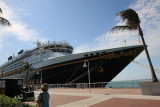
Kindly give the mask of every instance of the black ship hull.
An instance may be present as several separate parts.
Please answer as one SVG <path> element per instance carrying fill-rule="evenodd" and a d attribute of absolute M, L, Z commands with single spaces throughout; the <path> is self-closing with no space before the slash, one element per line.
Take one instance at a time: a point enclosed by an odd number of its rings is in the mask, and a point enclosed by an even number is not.
<path fill-rule="evenodd" d="M 87 66 L 89 65 L 90 77 L 91 83 L 98 82 L 109 82 L 117 75 L 132 61 L 144 50 L 143 46 L 133 46 L 129 47 L 120 49 L 116 48 L 115 50 L 104 52 L 99 54 L 99 53 L 92 55 L 93 54 L 87 55 L 81 58 L 68 61 L 43 67 L 44 68 L 40 68 L 40 71 L 42 71 L 42 79 L 43 83 L 54 84 L 61 84 L 80 83 L 88 83 L 88 67 L 84 67 L 83 66 L 86 59 L 88 61 Z M 37 74 L 31 78 L 29 79 L 36 81 L 38 78 L 40 81 L 41 77 L 41 74 Z"/>

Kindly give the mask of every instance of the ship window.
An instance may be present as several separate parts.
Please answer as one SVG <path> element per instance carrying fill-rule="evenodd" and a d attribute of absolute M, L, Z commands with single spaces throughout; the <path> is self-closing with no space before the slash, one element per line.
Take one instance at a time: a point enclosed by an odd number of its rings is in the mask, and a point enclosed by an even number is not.
<path fill-rule="evenodd" d="M 68 53 L 72 53 L 72 51 L 71 50 L 67 50 Z"/>
<path fill-rule="evenodd" d="M 62 47 L 62 45 L 56 45 L 56 47 Z"/>
<path fill-rule="evenodd" d="M 107 52 L 102 52 L 102 54 L 105 54 Z"/>
<path fill-rule="evenodd" d="M 92 52 L 90 55 L 94 55 Z"/>
<path fill-rule="evenodd" d="M 89 55 L 87 54 L 83 55 L 86 57 Z"/>
<path fill-rule="evenodd" d="M 72 50 L 73 48 L 70 46 L 66 46 L 66 48 L 68 48 Z"/>
<path fill-rule="evenodd" d="M 101 53 L 98 53 L 100 52 L 96 53 L 97 55 Z"/>
<path fill-rule="evenodd" d="M 62 51 L 63 52 L 65 52 L 64 48 Z"/>

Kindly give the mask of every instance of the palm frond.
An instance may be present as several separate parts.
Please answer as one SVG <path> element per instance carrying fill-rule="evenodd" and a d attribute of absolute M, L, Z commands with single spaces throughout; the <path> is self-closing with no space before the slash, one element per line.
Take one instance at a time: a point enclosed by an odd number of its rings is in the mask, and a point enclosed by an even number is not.
<path fill-rule="evenodd" d="M 0 17 L 0 24 L 3 26 L 11 26 L 11 23 L 6 19 L 2 17 Z"/>
<path fill-rule="evenodd" d="M 1 7 L 0 9 L 0 13 L 3 13 Z"/>
<path fill-rule="evenodd" d="M 132 27 L 128 26 L 114 26 L 111 30 L 112 33 L 115 32 L 128 30 L 131 31 L 129 30 L 134 30 Z"/>
<path fill-rule="evenodd" d="M 130 8 L 121 12 L 117 13 L 117 15 L 119 15 L 121 18 L 122 19 L 122 22 L 125 22 L 126 21 L 126 22 L 131 22 L 135 24 L 137 24 L 137 25 L 140 24 L 140 20 L 138 14 L 133 9 L 130 9 Z M 130 23 L 130 24 L 132 24 Z M 131 25 L 130 26 L 131 26 Z"/>
<path fill-rule="evenodd" d="M 138 28 L 139 23 L 138 25 L 135 23 L 131 21 L 127 21 L 125 24 L 131 27 L 132 27 L 133 30 L 137 30 Z"/>

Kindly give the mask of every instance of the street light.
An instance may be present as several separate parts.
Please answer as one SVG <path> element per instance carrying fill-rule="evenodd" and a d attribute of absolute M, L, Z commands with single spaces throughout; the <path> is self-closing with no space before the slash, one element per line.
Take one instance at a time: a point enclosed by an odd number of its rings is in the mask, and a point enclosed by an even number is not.
<path fill-rule="evenodd" d="M 40 74 L 40 71 L 41 71 L 41 85 L 42 83 L 42 70 L 40 70 L 38 70 L 37 74 Z"/>
<path fill-rule="evenodd" d="M 85 60 L 83 67 L 87 67 L 87 64 L 85 63 L 88 63 L 88 76 L 89 86 L 89 90 L 91 94 L 90 80 L 90 76 L 89 65 L 89 61 L 87 60 Z"/>

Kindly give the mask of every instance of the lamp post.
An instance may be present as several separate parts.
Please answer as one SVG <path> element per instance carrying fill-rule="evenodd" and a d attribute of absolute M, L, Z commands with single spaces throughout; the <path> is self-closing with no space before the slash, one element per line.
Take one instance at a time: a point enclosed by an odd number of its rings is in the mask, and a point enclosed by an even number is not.
<path fill-rule="evenodd" d="M 89 65 L 89 61 L 87 60 L 85 60 L 83 67 L 87 67 L 86 61 L 88 64 L 88 75 L 89 87 L 89 92 L 91 93 L 90 80 L 90 74 Z"/>
<path fill-rule="evenodd" d="M 40 74 L 41 71 L 41 85 L 42 83 L 42 70 L 38 70 L 37 74 Z"/>

